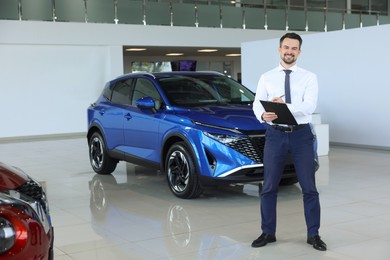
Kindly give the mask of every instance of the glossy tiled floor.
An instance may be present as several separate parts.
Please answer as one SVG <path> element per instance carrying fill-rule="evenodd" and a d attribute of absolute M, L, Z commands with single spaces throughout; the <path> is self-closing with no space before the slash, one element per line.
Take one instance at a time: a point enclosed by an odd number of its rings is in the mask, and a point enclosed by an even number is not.
<path fill-rule="evenodd" d="M 279 193 L 277 242 L 254 250 L 250 245 L 260 232 L 258 185 L 250 184 L 209 190 L 201 198 L 194 200 L 181 200 L 171 194 L 161 173 L 129 164 L 120 163 L 113 176 L 97 176 L 89 165 L 86 140 L 82 138 L 52 140 L 16 143 L 0 143 L 0 160 L 18 166 L 46 185 L 55 231 L 55 260 L 79 259 L 83 260 L 102 259 L 259 259 L 390 259 L 390 152 L 331 147 L 329 155 L 320 158 L 321 167 L 318 173 L 318 186 L 322 207 L 322 237 L 328 245 L 328 252 L 318 252 L 305 242 L 306 234 L 299 186 L 282 187 Z"/>

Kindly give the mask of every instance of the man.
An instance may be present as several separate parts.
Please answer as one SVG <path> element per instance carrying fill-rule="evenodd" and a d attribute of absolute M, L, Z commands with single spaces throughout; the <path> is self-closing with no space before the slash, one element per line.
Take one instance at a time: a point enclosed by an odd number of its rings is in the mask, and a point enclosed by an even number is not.
<path fill-rule="evenodd" d="M 277 193 L 287 154 L 291 153 L 299 183 L 302 189 L 304 206 L 304 212 L 307 229 L 307 243 L 311 245 L 318 250 L 325 251 L 328 247 L 321 239 L 319 235 L 320 219 L 320 204 L 315 182 L 315 170 L 313 142 L 314 138 L 310 124 L 316 107 L 318 92 L 318 85 L 316 75 L 297 66 L 296 62 L 301 50 L 302 39 L 297 33 L 288 33 L 280 38 L 279 52 L 281 61 L 278 67 L 262 75 L 259 80 L 253 108 L 255 114 L 259 121 L 268 123 L 264 152 L 264 181 L 260 197 L 261 201 L 261 222 L 262 235 L 252 242 L 252 247 L 261 247 L 276 240 L 276 215 Z M 282 103 L 286 103 L 298 123 L 296 126 L 274 124 L 273 122 L 279 116 L 272 112 L 266 112 L 259 100 L 265 100 Z M 289 82 L 290 91 L 284 91 Z"/>

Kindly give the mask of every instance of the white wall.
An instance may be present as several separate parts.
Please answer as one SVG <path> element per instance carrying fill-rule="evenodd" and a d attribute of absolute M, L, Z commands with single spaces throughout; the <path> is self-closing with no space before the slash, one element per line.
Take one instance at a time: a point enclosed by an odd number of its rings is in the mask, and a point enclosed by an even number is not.
<path fill-rule="evenodd" d="M 388 47 L 390 40 L 390 25 L 379 26 L 307 35 L 303 36 L 302 52 L 298 61 L 298 65 L 315 72 L 319 79 L 320 91 L 317 112 L 321 113 L 323 123 L 329 124 L 330 134 L 330 142 L 351 145 L 374 147 L 388 149 L 390 148 L 390 104 L 389 99 L 390 95 L 388 62 L 390 57 Z M 279 61 L 277 50 L 279 43 L 279 37 L 274 39 L 254 42 L 247 42 L 242 44 L 242 60 L 243 84 L 255 90 L 259 78 L 261 74 L 277 65 Z"/>
<path fill-rule="evenodd" d="M 26 45 L 1 45 L 0 50 L 1 59 L 0 66 L 1 75 L 0 84 L 1 93 L 0 112 L 1 123 L 0 132 L 1 137 L 36 135 L 85 131 L 86 121 L 86 107 L 94 101 L 99 93 L 99 88 L 106 79 L 108 74 L 119 74 L 110 70 L 110 48 L 101 46 L 60 46 Z M 119 47 L 120 55 L 123 50 Z"/>
<path fill-rule="evenodd" d="M 86 110 L 89 105 L 96 100 L 106 82 L 124 73 L 122 47 L 124 45 L 215 47 L 240 47 L 242 42 L 264 39 L 275 38 L 278 32 L 270 31 L 232 29 L 158 26 L 101 24 L 85 23 L 73 23 L 26 21 L 10 21 L 0 20 L 0 91 L 1 95 L 0 108 L 0 139 L 57 134 L 66 134 L 87 132 Z"/>

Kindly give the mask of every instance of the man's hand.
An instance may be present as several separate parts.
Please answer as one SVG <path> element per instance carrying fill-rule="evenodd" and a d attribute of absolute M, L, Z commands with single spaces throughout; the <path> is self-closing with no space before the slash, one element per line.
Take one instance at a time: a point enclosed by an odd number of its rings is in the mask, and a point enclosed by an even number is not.
<path fill-rule="evenodd" d="M 278 118 L 276 114 L 273 112 L 264 112 L 262 115 L 262 119 L 267 122 L 270 122 Z"/>
<path fill-rule="evenodd" d="M 283 103 L 284 103 L 286 102 L 282 99 L 283 95 L 282 97 L 276 97 L 271 99 L 272 102 Z"/>

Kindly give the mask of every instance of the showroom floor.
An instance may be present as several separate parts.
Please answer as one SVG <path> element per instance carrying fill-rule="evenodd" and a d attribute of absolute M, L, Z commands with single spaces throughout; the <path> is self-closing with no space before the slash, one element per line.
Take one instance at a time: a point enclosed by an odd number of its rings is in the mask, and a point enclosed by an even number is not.
<path fill-rule="evenodd" d="M 390 151 L 362 150 L 331 146 L 329 156 L 320 157 L 321 165 L 317 180 L 322 207 L 322 226 L 320 232 L 324 241 L 328 244 L 328 252 L 317 251 L 307 244 L 301 197 L 299 186 L 281 187 L 279 194 L 277 241 L 262 248 L 252 249 L 250 244 L 260 233 L 258 184 L 239 185 L 206 191 L 203 197 L 193 200 L 184 200 L 174 197 L 168 189 L 163 175 L 159 172 L 121 162 L 112 176 L 97 176 L 89 165 L 87 145 L 85 138 L 69 138 L 71 139 L 0 143 L 0 160 L 19 167 L 45 185 L 49 199 L 53 224 L 55 228 L 55 260 L 78 259 L 82 260 L 103 259 L 264 259 L 390 259 Z"/>

